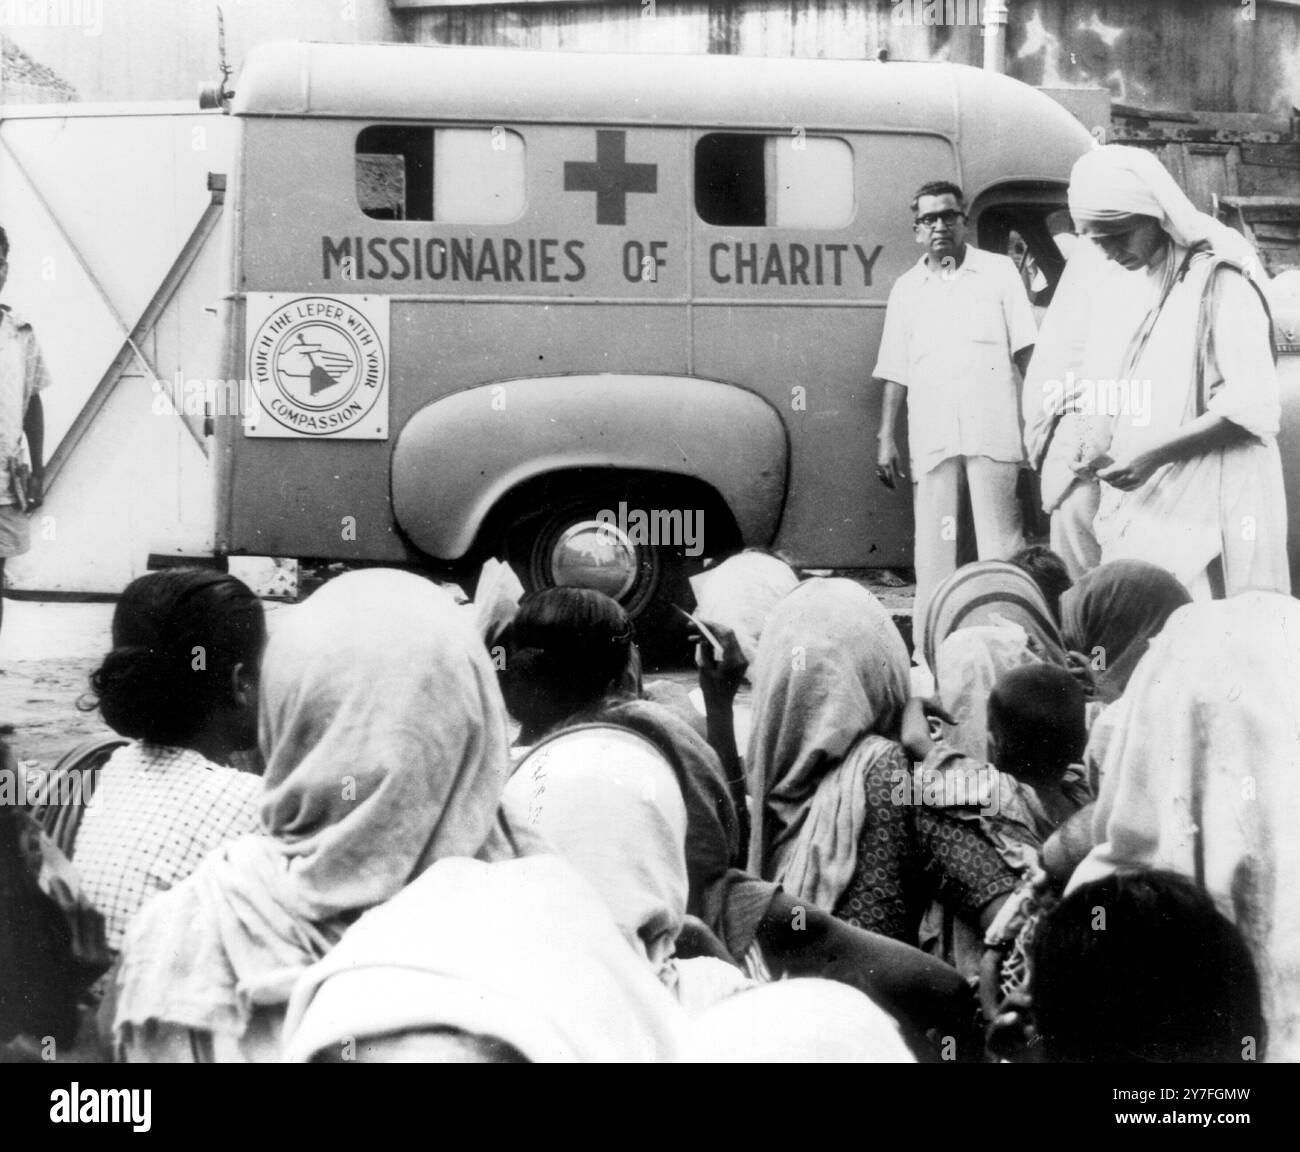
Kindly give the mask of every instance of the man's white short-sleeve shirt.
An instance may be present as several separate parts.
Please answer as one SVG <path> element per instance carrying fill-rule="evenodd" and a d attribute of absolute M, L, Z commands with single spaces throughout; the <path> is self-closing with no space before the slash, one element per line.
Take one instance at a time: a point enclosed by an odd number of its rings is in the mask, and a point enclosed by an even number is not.
<path fill-rule="evenodd" d="M 1018 462 L 1024 460 L 1020 419 L 1020 380 L 1012 356 L 1035 342 L 1036 324 L 1020 275 L 1010 258 L 967 245 L 960 268 L 931 272 L 924 257 L 896 281 L 889 298 L 875 376 L 908 388 L 908 426 L 912 476 L 914 480 L 952 456 L 984 456 L 997 461 Z"/>

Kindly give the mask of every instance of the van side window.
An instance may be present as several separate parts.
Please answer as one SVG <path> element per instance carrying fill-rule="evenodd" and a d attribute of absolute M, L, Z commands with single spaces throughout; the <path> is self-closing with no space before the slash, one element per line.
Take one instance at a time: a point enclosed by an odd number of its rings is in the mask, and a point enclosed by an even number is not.
<path fill-rule="evenodd" d="M 376 219 L 488 224 L 509 222 L 521 216 L 525 202 L 524 144 L 520 134 L 503 128 L 438 128 L 398 125 L 376 125 L 360 130 L 356 142 L 356 196 L 363 214 Z"/>
<path fill-rule="evenodd" d="M 700 138 L 695 149 L 695 200 L 697 214 L 705 223 L 720 226 L 747 226 L 837 228 L 850 223 L 854 212 L 853 155 L 847 140 L 829 137 L 811 137 L 797 129 L 788 136 L 767 136 L 752 134 L 710 133 Z"/>

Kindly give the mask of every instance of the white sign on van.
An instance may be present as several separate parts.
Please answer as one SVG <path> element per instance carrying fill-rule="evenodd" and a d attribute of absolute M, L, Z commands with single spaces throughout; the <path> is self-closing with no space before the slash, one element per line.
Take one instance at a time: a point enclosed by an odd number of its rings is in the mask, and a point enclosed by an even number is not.
<path fill-rule="evenodd" d="M 245 415 L 245 434 L 254 437 L 346 439 L 385 439 L 388 435 L 389 301 L 384 295 L 302 296 L 280 293 L 249 293 L 246 297 L 247 373 L 258 408 Z"/>

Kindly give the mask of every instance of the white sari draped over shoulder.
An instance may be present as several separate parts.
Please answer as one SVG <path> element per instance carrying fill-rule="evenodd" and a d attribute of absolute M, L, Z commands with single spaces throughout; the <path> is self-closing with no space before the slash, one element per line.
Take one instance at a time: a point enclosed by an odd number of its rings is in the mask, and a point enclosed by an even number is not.
<path fill-rule="evenodd" d="M 1222 556 L 1227 596 L 1250 587 L 1290 593 L 1286 509 L 1280 456 L 1276 440 L 1280 419 L 1279 385 L 1271 355 L 1268 320 L 1253 288 L 1236 272 L 1222 270 L 1210 330 L 1205 386 L 1206 410 L 1231 421 L 1250 433 L 1250 438 L 1158 469 L 1140 488 L 1126 493 L 1103 483 L 1095 527 L 1104 562 L 1125 558 L 1149 561 L 1169 569 L 1198 599 L 1209 596 L 1207 567 Z M 1174 286 L 1129 377 L 1127 410 L 1114 417 L 1110 454 L 1120 462 L 1164 440 L 1198 416 L 1196 389 L 1198 315 L 1212 261 L 1208 255 L 1194 256 L 1185 277 Z M 1188 250 L 1175 244 L 1166 257 L 1180 267 Z"/>

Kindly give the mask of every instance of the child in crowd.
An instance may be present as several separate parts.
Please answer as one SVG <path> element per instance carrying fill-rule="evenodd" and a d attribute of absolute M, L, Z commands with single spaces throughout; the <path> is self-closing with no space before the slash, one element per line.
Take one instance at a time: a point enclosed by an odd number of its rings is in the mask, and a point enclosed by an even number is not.
<path fill-rule="evenodd" d="M 1037 829 L 1044 840 L 1092 798 L 1078 766 L 1087 743 L 1085 692 L 1075 676 L 1053 665 L 1039 664 L 1012 669 L 997 680 L 988 703 L 990 761 L 1022 785 Z"/>
<path fill-rule="evenodd" d="M 924 783 L 937 772 L 953 779 L 958 772 L 971 780 L 985 782 L 987 818 L 994 826 L 1016 823 L 1015 833 L 1037 849 L 1064 821 L 1093 799 L 1077 766 L 1087 743 L 1085 693 L 1076 679 L 1063 669 L 1049 664 L 1028 664 L 1004 673 L 996 682 L 988 702 L 989 764 L 980 764 L 931 734 L 926 701 L 913 697 L 905 708 L 901 741 Z M 1015 782 L 1013 788 L 1000 776 Z M 973 786 L 966 795 L 977 794 Z"/>
<path fill-rule="evenodd" d="M 905 713 L 902 742 L 911 757 L 922 762 L 915 770 L 923 794 L 978 796 L 981 807 L 979 818 L 989 835 L 1010 852 L 1018 849 L 1024 878 L 987 927 L 980 969 L 981 1000 L 986 1017 L 991 1020 L 1002 1000 L 1024 984 L 1026 950 L 1045 897 L 1042 856 L 1053 834 L 1093 801 L 1079 763 L 1087 742 L 1085 693 L 1076 679 L 1062 668 L 1046 664 L 1030 664 L 1006 672 L 996 682 L 988 702 L 989 764 L 980 764 L 930 736 L 924 701 L 911 699 Z"/>
<path fill-rule="evenodd" d="M 1042 545 L 1031 545 L 1020 550 L 1008 558 L 1008 562 L 1019 568 L 1031 577 L 1040 589 L 1057 624 L 1061 623 L 1060 600 L 1063 594 L 1071 588 L 1073 583 L 1064 560 L 1050 549 Z"/>

